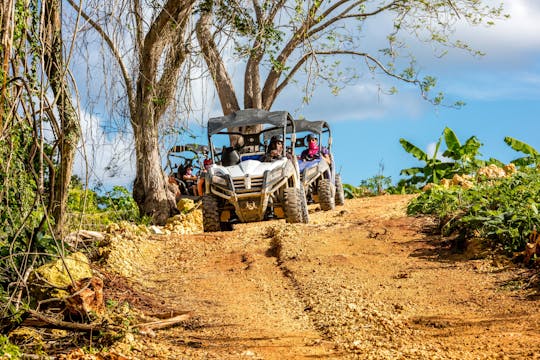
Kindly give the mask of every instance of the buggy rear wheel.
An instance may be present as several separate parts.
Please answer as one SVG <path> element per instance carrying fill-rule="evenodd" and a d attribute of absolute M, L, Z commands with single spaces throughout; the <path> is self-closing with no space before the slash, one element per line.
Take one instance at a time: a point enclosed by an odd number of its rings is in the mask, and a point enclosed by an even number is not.
<path fill-rule="evenodd" d="M 341 180 L 341 176 L 337 173 L 335 176 L 335 192 L 336 190 L 335 197 L 335 205 L 339 206 L 344 205 L 344 200 L 345 198 L 343 185 Z"/>

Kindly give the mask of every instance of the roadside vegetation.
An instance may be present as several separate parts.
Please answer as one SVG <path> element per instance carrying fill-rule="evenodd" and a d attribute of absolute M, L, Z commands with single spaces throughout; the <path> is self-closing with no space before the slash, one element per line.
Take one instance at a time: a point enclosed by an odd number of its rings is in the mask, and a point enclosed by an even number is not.
<path fill-rule="evenodd" d="M 358 186 L 344 185 L 346 196 L 352 198 L 385 194 L 408 193 L 419 193 L 408 205 L 408 215 L 428 215 L 434 217 L 438 225 L 437 230 L 443 235 L 454 239 L 456 247 L 463 249 L 472 241 L 479 243 L 484 250 L 483 255 L 496 252 L 522 262 L 528 266 L 539 265 L 540 241 L 538 233 L 540 229 L 540 156 L 537 150 L 522 141 L 509 137 L 504 138 L 506 144 L 522 155 L 505 165 L 499 160 L 492 158 L 485 160 L 480 159 L 481 142 L 473 135 L 462 144 L 452 129 L 446 127 L 437 142 L 434 154 L 428 154 L 404 138 L 399 141 L 405 150 L 421 162 L 424 166 L 402 169 L 401 175 L 406 176 L 393 186 L 390 178 L 382 175 L 382 171 L 377 175 L 364 181 Z M 443 140 L 446 149 L 441 151 Z"/>

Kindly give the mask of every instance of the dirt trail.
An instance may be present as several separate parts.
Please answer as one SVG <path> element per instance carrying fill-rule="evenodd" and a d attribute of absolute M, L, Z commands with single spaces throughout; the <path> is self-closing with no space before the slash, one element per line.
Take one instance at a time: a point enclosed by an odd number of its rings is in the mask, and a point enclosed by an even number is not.
<path fill-rule="evenodd" d="M 137 335 L 116 346 L 116 351 L 134 359 L 493 359 L 540 359 L 540 299 L 519 288 L 519 270 L 491 260 L 468 260 L 445 249 L 443 240 L 421 232 L 428 225 L 426 219 L 405 217 L 404 209 L 411 196 L 383 196 L 347 201 L 344 206 L 328 212 L 318 211 L 316 204 L 310 207 L 311 224 L 288 224 L 278 221 L 236 225 L 234 231 L 212 234 L 156 236 L 149 240 L 154 251 L 144 264 L 145 271 L 134 285 L 138 290 L 160 300 L 163 307 L 191 311 L 194 317 L 182 326 L 156 331 L 155 336 Z"/>

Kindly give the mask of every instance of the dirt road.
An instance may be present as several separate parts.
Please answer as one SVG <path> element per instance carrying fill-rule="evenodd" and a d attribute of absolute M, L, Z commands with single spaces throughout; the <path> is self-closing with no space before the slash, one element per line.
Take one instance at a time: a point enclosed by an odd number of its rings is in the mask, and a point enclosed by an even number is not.
<path fill-rule="evenodd" d="M 512 359 L 540 359 L 540 299 L 525 289 L 519 275 L 524 271 L 491 259 L 471 260 L 451 252 L 440 238 L 427 235 L 422 231 L 428 224 L 426 219 L 405 217 L 405 206 L 411 196 L 383 196 L 347 201 L 344 206 L 328 212 L 318 211 L 318 205 L 310 205 L 311 224 L 290 224 L 280 221 L 236 225 L 234 231 L 212 234 L 153 236 L 148 242 L 148 253 L 133 286 L 139 291 L 148 312 L 153 302 L 167 309 L 191 311 L 192 318 L 181 326 L 129 337 L 112 350 L 134 359 Z"/>

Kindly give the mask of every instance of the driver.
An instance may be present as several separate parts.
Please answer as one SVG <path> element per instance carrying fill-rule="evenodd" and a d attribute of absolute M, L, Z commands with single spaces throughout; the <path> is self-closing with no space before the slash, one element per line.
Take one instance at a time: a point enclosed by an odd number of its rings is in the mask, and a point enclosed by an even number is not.
<path fill-rule="evenodd" d="M 283 158 L 283 141 L 281 137 L 279 136 L 272 136 L 267 151 L 263 160 L 263 161 L 268 162 L 270 162 L 278 160 L 282 158 Z"/>

